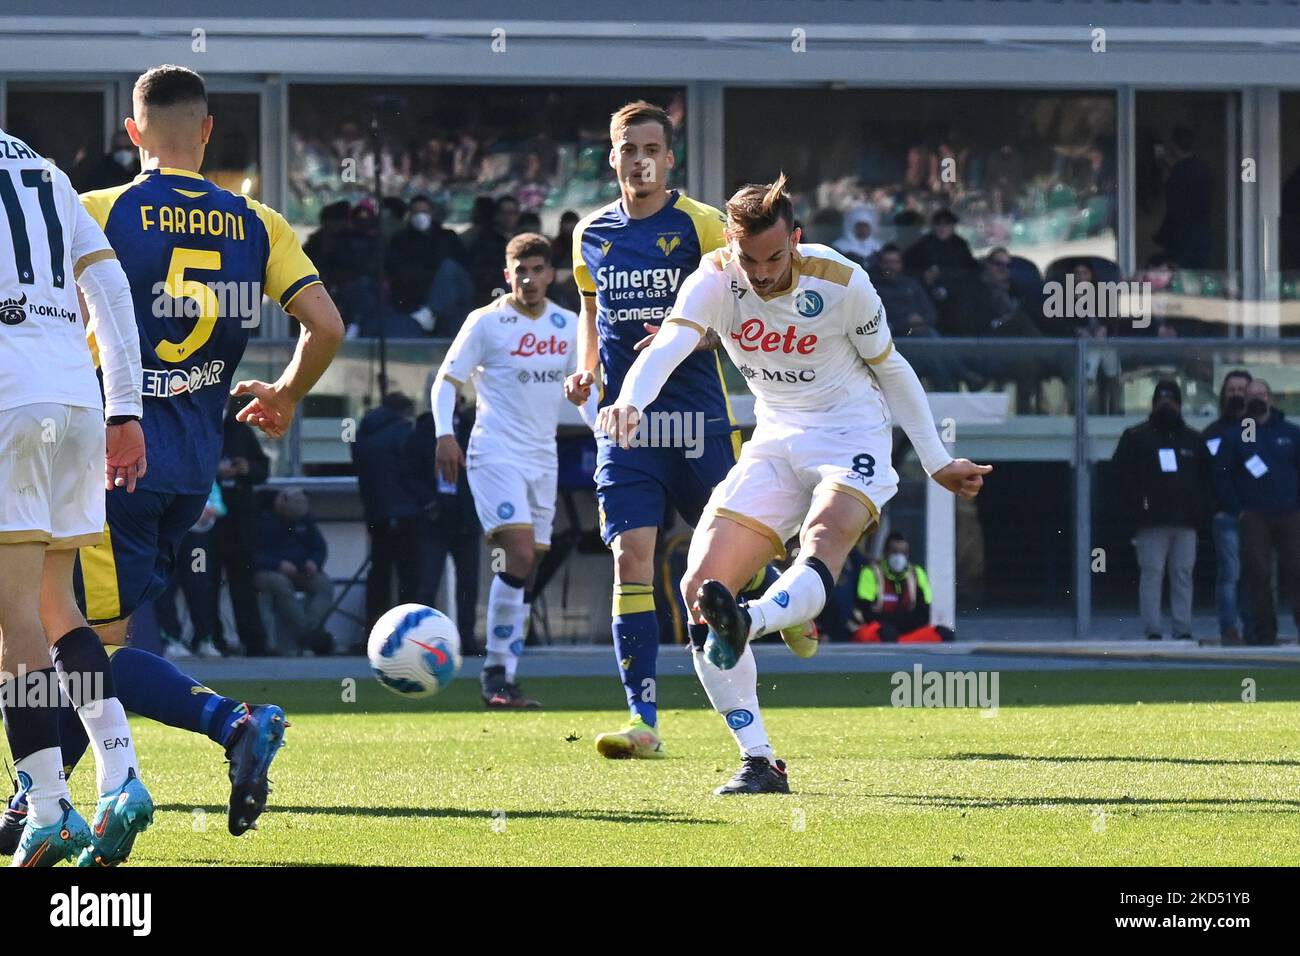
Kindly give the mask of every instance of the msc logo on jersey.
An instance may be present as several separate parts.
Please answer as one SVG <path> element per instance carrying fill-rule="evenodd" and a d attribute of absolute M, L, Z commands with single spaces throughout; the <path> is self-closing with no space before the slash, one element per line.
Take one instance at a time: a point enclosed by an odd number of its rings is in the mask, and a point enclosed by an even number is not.
<path fill-rule="evenodd" d="M 602 257 L 607 256 L 612 246 L 612 240 L 602 241 L 600 245 L 601 253 Z"/>
<path fill-rule="evenodd" d="M 729 727 L 734 730 L 739 730 L 753 723 L 754 717 L 751 711 L 742 709 L 729 711 L 724 718 Z"/>
<path fill-rule="evenodd" d="M 681 243 L 681 239 L 680 234 L 672 233 L 674 234 L 661 234 L 656 242 L 656 246 L 662 251 L 665 256 L 669 256 Z"/>
<path fill-rule="evenodd" d="M 501 504 L 497 509 L 497 514 L 500 519 L 507 520 L 515 514 L 515 508 L 512 503 L 507 502 Z"/>
<path fill-rule="evenodd" d="M 810 318 L 817 316 L 823 310 L 824 302 L 819 293 L 811 290 L 799 290 L 794 299 L 795 310 L 803 317 Z"/>
<path fill-rule="evenodd" d="M 566 325 L 566 320 L 564 316 L 558 313 L 552 313 L 550 316 L 551 323 L 558 329 L 563 329 Z"/>
<path fill-rule="evenodd" d="M 24 292 L 20 299 L 11 299 L 0 302 L 0 323 L 11 326 L 17 325 L 23 322 L 27 316 L 26 306 L 28 301 Z"/>

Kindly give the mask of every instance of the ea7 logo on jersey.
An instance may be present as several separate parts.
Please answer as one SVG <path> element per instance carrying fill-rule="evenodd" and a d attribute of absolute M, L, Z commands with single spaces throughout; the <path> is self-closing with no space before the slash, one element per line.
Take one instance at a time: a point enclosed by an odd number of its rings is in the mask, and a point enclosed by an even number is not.
<path fill-rule="evenodd" d="M 11 326 L 17 325 L 23 322 L 27 316 L 26 305 L 28 300 L 24 292 L 20 299 L 11 299 L 0 302 L 0 323 Z"/>
<path fill-rule="evenodd" d="M 855 330 L 857 335 L 867 335 L 875 332 L 879 328 L 884 315 L 883 305 L 881 306 L 874 317 L 870 321 L 864 325 L 859 327 Z"/>
<path fill-rule="evenodd" d="M 737 300 L 741 300 L 749 290 L 740 286 L 737 280 L 732 279 L 730 283 L 731 292 L 736 296 Z"/>

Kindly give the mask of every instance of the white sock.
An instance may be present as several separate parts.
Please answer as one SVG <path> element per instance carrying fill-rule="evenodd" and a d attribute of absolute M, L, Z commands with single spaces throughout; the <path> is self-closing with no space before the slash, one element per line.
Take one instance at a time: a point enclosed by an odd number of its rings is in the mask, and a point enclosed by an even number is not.
<path fill-rule="evenodd" d="M 130 728 L 125 711 L 117 697 L 92 702 L 77 709 L 78 716 L 86 730 L 96 763 L 97 783 L 100 795 L 106 795 L 118 789 L 126 782 L 128 771 L 134 769 L 139 777 L 138 761 Z"/>
<path fill-rule="evenodd" d="M 523 626 L 526 609 L 524 602 L 524 588 L 508 585 L 498 574 L 493 576 L 490 586 L 486 624 L 487 636 L 487 651 L 485 667 L 505 667 L 507 681 L 513 681 L 519 655 L 523 646 Z"/>
<path fill-rule="evenodd" d="M 531 605 L 521 600 L 517 608 L 515 622 L 515 632 L 518 637 L 518 653 L 512 652 L 505 663 L 505 674 L 507 682 L 514 683 L 519 662 L 521 658 L 527 634 L 527 624 L 531 609 Z"/>
<path fill-rule="evenodd" d="M 798 561 L 781 574 L 759 599 L 746 605 L 751 615 L 750 639 L 815 619 L 824 608 L 827 600 L 826 587 L 817 569 L 802 561 Z"/>
<path fill-rule="evenodd" d="M 31 782 L 27 794 L 29 822 L 37 827 L 53 825 L 60 822 L 63 811 L 59 804 L 60 799 L 70 800 L 60 747 L 51 747 L 36 752 L 14 762 L 16 771 L 27 776 Z"/>
<path fill-rule="evenodd" d="M 757 667 L 751 648 L 747 646 L 733 669 L 723 670 L 708 662 L 702 650 L 693 649 L 692 655 L 696 672 L 714 709 L 722 715 L 743 754 L 749 756 L 764 756 L 770 761 L 775 757 L 767 735 L 759 707 L 757 695 Z"/>

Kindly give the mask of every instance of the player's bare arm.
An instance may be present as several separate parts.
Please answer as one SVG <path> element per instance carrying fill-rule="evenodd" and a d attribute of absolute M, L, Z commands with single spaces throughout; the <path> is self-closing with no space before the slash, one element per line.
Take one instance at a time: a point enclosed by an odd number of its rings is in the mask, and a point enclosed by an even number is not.
<path fill-rule="evenodd" d="M 640 420 L 642 410 L 653 402 L 672 373 L 704 338 L 705 328 L 697 323 L 680 319 L 670 319 L 655 337 L 650 346 L 641 352 L 631 367 L 616 401 L 602 409 L 597 417 L 596 430 L 610 435 L 624 448 L 630 447 L 631 438 Z"/>
<path fill-rule="evenodd" d="M 567 376 L 564 385 L 565 396 L 573 404 L 580 407 L 588 401 L 595 379 L 595 373 L 599 360 L 599 344 L 596 323 L 597 301 L 594 296 L 582 296 L 582 310 L 577 327 L 577 371 Z"/>
<path fill-rule="evenodd" d="M 343 322 L 333 301 L 321 284 L 305 288 L 293 301 L 289 311 L 302 327 L 293 358 L 277 381 L 273 383 L 251 380 L 239 381 L 232 393 L 236 396 L 249 394 L 255 397 L 237 414 L 237 420 L 255 426 L 272 439 L 282 438 L 290 427 L 297 405 L 316 383 L 329 365 L 342 342 L 344 331 Z"/>

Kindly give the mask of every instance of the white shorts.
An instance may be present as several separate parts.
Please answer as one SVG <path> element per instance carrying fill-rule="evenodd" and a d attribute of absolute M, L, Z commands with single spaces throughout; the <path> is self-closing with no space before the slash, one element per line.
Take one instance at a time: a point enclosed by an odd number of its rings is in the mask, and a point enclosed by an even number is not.
<path fill-rule="evenodd" d="M 0 411 L 0 543 L 46 542 L 51 549 L 65 549 L 100 544 L 105 522 L 105 429 L 102 409 L 39 402 Z"/>
<path fill-rule="evenodd" d="M 845 492 L 863 501 L 872 515 L 862 532 L 878 521 L 881 510 L 897 491 L 898 477 L 891 464 L 892 430 L 883 424 L 872 430 L 850 427 L 786 428 L 759 425 L 750 440 L 743 445 L 740 458 L 711 496 L 704 513 L 726 517 L 757 530 L 771 540 L 776 557 L 785 557 L 785 542 L 799 533 L 815 497 L 829 490 Z"/>
<path fill-rule="evenodd" d="M 549 547 L 555 511 L 557 476 L 556 467 L 530 466 L 494 462 L 475 464 L 471 461 L 466 472 L 479 520 L 485 534 L 490 536 L 500 531 L 515 528 L 532 528 L 537 547 Z"/>

